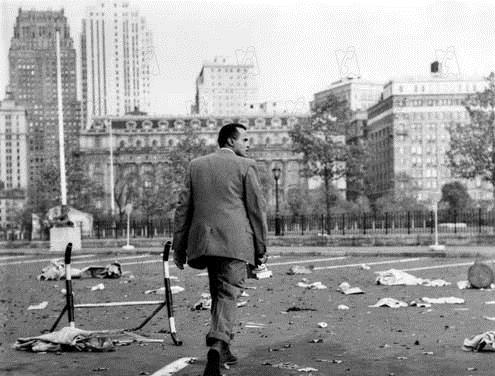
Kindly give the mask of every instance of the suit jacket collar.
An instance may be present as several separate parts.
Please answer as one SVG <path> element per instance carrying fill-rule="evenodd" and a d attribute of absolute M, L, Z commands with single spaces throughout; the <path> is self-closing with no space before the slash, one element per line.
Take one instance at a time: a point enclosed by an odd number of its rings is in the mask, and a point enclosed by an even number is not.
<path fill-rule="evenodd" d="M 236 155 L 234 151 L 228 148 L 220 148 L 217 153 L 228 154 Z"/>

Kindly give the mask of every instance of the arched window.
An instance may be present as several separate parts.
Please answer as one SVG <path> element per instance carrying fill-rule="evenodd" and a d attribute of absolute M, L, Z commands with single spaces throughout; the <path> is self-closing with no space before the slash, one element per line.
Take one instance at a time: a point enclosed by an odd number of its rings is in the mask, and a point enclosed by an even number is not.
<path fill-rule="evenodd" d="M 125 146 L 125 141 L 123 140 L 121 140 L 119 144 L 119 147 L 123 149 L 124 147 L 125 149 L 126 144 Z"/>
<path fill-rule="evenodd" d="M 226 125 L 230 123 L 233 123 L 233 120 L 230 118 L 224 118 L 222 121 L 222 125 Z"/>
<path fill-rule="evenodd" d="M 152 121 L 148 120 L 144 120 L 146 121 L 143 121 L 142 126 L 143 129 L 150 130 L 152 127 Z"/>
<path fill-rule="evenodd" d="M 169 125 L 169 122 L 166 120 L 160 120 L 158 123 L 159 129 L 163 131 L 167 129 Z"/>
<path fill-rule="evenodd" d="M 274 117 L 271 119 L 271 123 L 272 127 L 273 127 L 277 128 L 281 126 L 281 122 L 282 123 L 280 118 L 278 117 Z"/>
<path fill-rule="evenodd" d="M 298 121 L 296 117 L 289 117 L 287 120 L 287 124 L 290 128 L 291 127 L 297 124 Z"/>
<path fill-rule="evenodd" d="M 265 139 L 265 143 L 266 145 L 270 145 L 271 141 L 270 137 L 268 137 Z"/>
<path fill-rule="evenodd" d="M 266 123 L 265 124 L 265 119 L 263 118 L 257 118 L 255 121 L 255 126 L 258 128 L 264 127 Z"/>
<path fill-rule="evenodd" d="M 155 138 L 152 142 L 152 147 L 158 147 L 159 144 L 157 140 Z"/>
<path fill-rule="evenodd" d="M 174 146 L 174 140 L 173 139 L 169 139 L 168 144 L 170 146 Z"/>
<path fill-rule="evenodd" d="M 191 119 L 190 125 L 191 123 L 191 128 L 194 128 L 195 129 L 200 127 L 201 123 L 199 119 L 193 119 L 192 121 Z"/>
<path fill-rule="evenodd" d="M 142 144 L 141 140 L 137 140 L 136 143 L 136 148 L 140 148 L 142 145 Z"/>
<path fill-rule="evenodd" d="M 181 129 L 183 128 L 185 124 L 184 120 L 180 119 L 179 119 L 174 122 L 174 125 L 176 129 Z"/>
<path fill-rule="evenodd" d="M 249 126 L 249 119 L 245 118 L 241 118 L 240 120 L 239 118 L 239 123 L 247 127 Z"/>
<path fill-rule="evenodd" d="M 131 120 L 126 122 L 126 129 L 132 131 L 130 130 L 134 130 L 136 127 L 136 122 Z"/>

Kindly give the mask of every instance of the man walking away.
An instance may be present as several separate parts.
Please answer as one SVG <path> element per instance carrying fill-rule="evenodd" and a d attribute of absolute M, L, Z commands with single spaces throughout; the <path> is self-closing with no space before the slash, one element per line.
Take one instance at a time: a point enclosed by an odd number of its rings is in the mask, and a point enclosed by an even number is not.
<path fill-rule="evenodd" d="M 267 230 L 265 209 L 266 205 L 261 189 L 255 161 L 247 157 L 249 142 L 245 126 L 235 123 L 230 123 L 221 128 L 218 137 L 219 150 L 214 153 L 191 160 L 185 179 L 185 189 L 180 194 L 178 206 L 175 213 L 175 230 L 173 239 L 174 261 L 178 268 L 182 270 L 186 261 L 190 267 L 200 269 L 208 268 L 209 286 L 212 300 L 210 329 L 206 337 L 206 343 L 209 347 L 204 376 L 220 376 L 220 363 L 233 364 L 237 362 L 237 357 L 230 352 L 230 343 L 234 336 L 233 332 L 235 323 L 238 297 L 246 276 L 246 264 L 257 266 L 266 262 L 266 236 Z"/>

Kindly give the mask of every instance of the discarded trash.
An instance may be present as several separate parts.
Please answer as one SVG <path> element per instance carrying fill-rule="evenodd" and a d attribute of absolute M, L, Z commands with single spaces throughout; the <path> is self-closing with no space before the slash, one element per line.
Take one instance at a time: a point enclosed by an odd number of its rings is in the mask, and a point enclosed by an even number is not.
<path fill-rule="evenodd" d="M 308 342 L 310 343 L 323 343 L 323 339 L 321 338 L 316 338 L 318 339 L 313 339 Z"/>
<path fill-rule="evenodd" d="M 465 369 L 468 371 L 475 371 L 478 369 L 475 367 L 469 367 Z"/>
<path fill-rule="evenodd" d="M 429 308 L 431 307 L 431 303 L 426 303 L 419 300 L 414 300 L 409 303 L 410 306 L 416 306 L 422 308 Z"/>
<path fill-rule="evenodd" d="M 253 269 L 248 264 L 247 269 L 247 274 L 248 278 L 257 279 L 263 279 L 272 277 L 273 275 L 272 271 L 267 268 L 266 264 L 263 264 Z"/>
<path fill-rule="evenodd" d="M 291 362 L 284 362 L 276 363 L 274 364 L 269 361 L 266 361 L 261 364 L 271 366 L 276 368 L 285 369 L 299 369 L 297 368 L 301 367 L 296 364 Z"/>
<path fill-rule="evenodd" d="M 408 358 L 409 357 L 402 356 L 398 356 L 397 359 L 400 360 L 407 360 Z"/>
<path fill-rule="evenodd" d="M 202 293 L 200 299 L 195 303 L 191 309 L 192 310 L 207 310 L 211 309 L 212 300 L 210 294 L 208 293 Z"/>
<path fill-rule="evenodd" d="M 490 347 L 490 350 L 495 350 L 495 331 L 488 331 L 481 334 L 473 336 L 473 337 L 465 339 L 463 345 L 463 351 L 475 351 L 480 352 L 486 347 Z"/>
<path fill-rule="evenodd" d="M 102 283 L 99 284 L 91 287 L 90 286 L 91 291 L 104 290 L 105 288 L 104 284 Z"/>
<path fill-rule="evenodd" d="M 237 305 L 238 309 L 239 307 L 243 307 L 243 306 L 247 305 L 248 302 L 246 301 L 241 301 L 237 303 Z"/>
<path fill-rule="evenodd" d="M 112 342 L 108 337 L 106 333 L 103 337 L 102 333 L 87 331 L 76 328 L 69 327 L 65 327 L 60 330 L 34 337 L 19 338 L 13 346 L 16 350 L 20 350 L 36 352 L 55 352 L 63 350 L 90 351 L 112 351 L 114 347 Z"/>
<path fill-rule="evenodd" d="M 491 321 L 495 321 L 495 317 L 483 316 L 484 319 Z"/>
<path fill-rule="evenodd" d="M 322 359 L 316 359 L 317 362 L 327 362 L 336 364 L 340 364 L 344 361 L 341 360 L 337 360 L 333 359 L 334 360 Z"/>
<path fill-rule="evenodd" d="M 316 309 L 310 308 L 303 308 L 294 306 L 289 308 L 284 312 L 288 312 L 305 311 L 316 311 Z"/>
<path fill-rule="evenodd" d="M 305 368 L 300 368 L 296 370 L 299 372 L 303 372 L 307 373 L 312 372 L 318 372 L 318 369 L 317 369 L 310 367 L 303 367 Z"/>
<path fill-rule="evenodd" d="M 245 327 L 248 328 L 264 328 L 266 325 L 262 323 L 250 322 L 246 322 Z"/>
<path fill-rule="evenodd" d="M 471 288 L 471 286 L 469 282 L 470 281 L 464 280 L 462 281 L 458 281 L 457 284 L 458 288 L 461 289 L 467 289 Z"/>
<path fill-rule="evenodd" d="M 122 274 L 121 266 L 119 262 L 115 262 L 104 266 L 89 266 L 82 269 L 71 268 L 71 278 L 119 278 Z M 37 276 L 37 279 L 41 281 L 48 280 L 59 280 L 65 278 L 65 265 L 63 261 L 58 259 L 51 260 L 49 265 L 43 268 L 41 274 Z"/>
<path fill-rule="evenodd" d="M 327 289 L 327 286 L 323 285 L 320 281 L 312 283 L 298 282 L 297 285 L 299 287 L 303 287 L 303 288 L 319 290 L 323 289 Z"/>
<path fill-rule="evenodd" d="M 407 303 L 396 299 L 387 297 L 388 298 L 383 298 L 373 305 L 368 306 L 371 307 L 387 307 L 394 308 L 407 307 L 408 305 Z"/>
<path fill-rule="evenodd" d="M 365 264 L 361 264 L 360 267 L 360 269 L 365 270 L 370 270 L 371 268 L 369 265 Z"/>
<path fill-rule="evenodd" d="M 337 306 L 338 310 L 348 310 L 350 309 L 347 305 L 341 304 Z"/>
<path fill-rule="evenodd" d="M 162 287 L 158 289 L 148 290 L 143 293 L 145 294 L 165 294 L 165 287 Z M 174 285 L 175 286 L 171 286 L 171 290 L 172 294 L 176 294 L 181 292 L 185 290 L 184 288 L 180 286 Z"/>
<path fill-rule="evenodd" d="M 41 310 L 46 308 L 48 304 L 48 301 L 43 301 L 42 303 L 35 305 L 31 305 L 26 309 L 29 310 Z"/>
<path fill-rule="evenodd" d="M 243 290 L 240 296 L 243 297 L 249 297 L 249 294 L 244 291 Z"/>
<path fill-rule="evenodd" d="M 365 292 L 358 287 L 350 287 L 349 283 L 345 282 L 342 282 L 338 287 L 337 291 L 339 291 L 346 295 L 355 294 L 362 294 Z"/>
<path fill-rule="evenodd" d="M 492 284 L 494 280 L 494 276 L 491 267 L 484 263 L 477 261 L 469 267 L 468 272 L 468 280 L 472 287 L 477 288 L 488 288 Z"/>
<path fill-rule="evenodd" d="M 449 297 L 433 298 L 423 297 L 422 300 L 427 303 L 436 304 L 464 304 L 465 300 L 461 298 L 453 297 Z"/>
<path fill-rule="evenodd" d="M 432 352 L 424 351 L 423 354 L 426 355 L 434 355 L 434 353 Z"/>
<path fill-rule="evenodd" d="M 313 270 L 314 267 L 313 266 L 305 267 L 307 266 L 294 265 L 293 267 L 292 265 L 287 273 L 288 275 L 307 274 L 311 274 Z"/>
<path fill-rule="evenodd" d="M 323 328 L 325 328 L 329 325 L 325 322 L 319 322 L 318 325 L 318 327 Z"/>
<path fill-rule="evenodd" d="M 391 269 L 383 272 L 378 272 L 379 276 L 377 277 L 376 284 L 383 285 L 406 285 L 410 286 L 417 285 L 421 285 L 431 287 L 438 287 L 447 286 L 452 284 L 440 279 L 436 279 L 434 280 L 418 278 L 410 274 L 403 271 L 394 269 Z"/>

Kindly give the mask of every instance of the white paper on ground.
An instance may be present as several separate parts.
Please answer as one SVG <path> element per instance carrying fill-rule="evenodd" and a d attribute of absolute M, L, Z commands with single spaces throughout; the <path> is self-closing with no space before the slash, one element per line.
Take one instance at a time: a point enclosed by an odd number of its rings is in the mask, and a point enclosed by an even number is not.
<path fill-rule="evenodd" d="M 388 297 L 380 299 L 377 303 L 373 304 L 375 305 L 371 305 L 368 307 L 387 307 L 394 308 L 407 307 L 408 305 L 407 303 L 393 298 Z"/>
<path fill-rule="evenodd" d="M 48 301 L 43 301 L 42 303 L 35 305 L 31 305 L 26 309 L 29 310 L 41 310 L 46 308 L 48 304 Z"/>
<path fill-rule="evenodd" d="M 355 294 L 361 294 L 365 293 L 358 287 L 352 287 L 346 282 L 342 282 L 338 287 L 337 291 L 339 291 L 346 295 Z"/>
<path fill-rule="evenodd" d="M 378 272 L 379 275 L 376 280 L 376 284 L 385 285 L 409 285 L 407 286 L 421 285 L 431 287 L 438 287 L 447 286 L 452 283 L 440 279 L 436 279 L 432 280 L 419 278 L 412 275 L 403 271 L 394 269 L 391 269 L 383 272 Z"/>
<path fill-rule="evenodd" d="M 449 297 L 433 298 L 423 297 L 422 299 L 425 303 L 436 304 L 464 304 L 465 300 L 461 298 L 453 297 Z"/>

